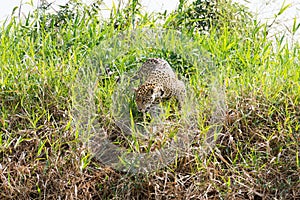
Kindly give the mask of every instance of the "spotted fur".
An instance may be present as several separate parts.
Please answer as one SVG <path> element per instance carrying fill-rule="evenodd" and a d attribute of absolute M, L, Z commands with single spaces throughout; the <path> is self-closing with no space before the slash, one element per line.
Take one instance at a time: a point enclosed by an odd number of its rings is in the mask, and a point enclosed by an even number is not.
<path fill-rule="evenodd" d="M 151 58 L 146 61 L 142 66 L 134 78 L 136 79 L 140 79 L 141 82 L 143 82 L 135 91 L 135 98 L 138 110 L 141 112 L 147 112 L 151 106 L 157 104 L 163 100 L 168 99 L 174 96 L 177 100 L 179 104 L 179 108 L 180 110 L 185 100 L 185 94 L 186 92 L 184 83 L 176 77 L 176 75 L 170 66 L 167 61 L 157 58 Z"/>

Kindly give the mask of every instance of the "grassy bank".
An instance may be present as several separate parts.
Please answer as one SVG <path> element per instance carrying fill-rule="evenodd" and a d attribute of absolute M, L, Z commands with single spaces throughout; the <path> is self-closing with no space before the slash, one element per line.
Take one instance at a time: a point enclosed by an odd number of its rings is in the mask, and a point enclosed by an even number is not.
<path fill-rule="evenodd" d="M 123 11 L 115 10 L 110 20 L 104 20 L 98 17 L 97 4 L 90 7 L 74 4 L 70 4 L 54 14 L 39 9 L 23 21 L 13 17 L 1 27 L 0 36 L 0 87 L 0 199 L 76 199 L 172 199 L 295 199 L 300 198 L 300 164 L 299 157 L 300 145 L 300 81 L 299 44 L 287 45 L 280 38 L 274 43 L 267 39 L 267 26 L 258 24 L 242 14 L 233 22 L 235 16 L 227 15 L 221 10 L 217 19 L 222 23 L 216 24 L 205 34 L 197 29 L 190 30 L 196 24 L 186 24 L 179 20 L 187 16 L 181 11 L 168 16 L 160 15 L 143 15 L 136 10 L 137 6 L 133 4 Z M 186 82 L 200 102 L 198 106 L 198 127 L 204 133 L 211 114 L 204 100 L 209 98 L 210 82 L 217 79 L 225 93 L 226 110 L 221 132 L 223 136 L 211 153 L 203 157 L 198 157 L 199 149 L 196 141 L 191 147 L 189 153 L 165 167 L 147 174 L 134 174 L 121 172 L 99 162 L 86 148 L 73 121 L 74 86 L 78 80 L 78 75 L 91 60 L 95 63 L 98 80 L 94 86 L 96 116 L 102 128 L 109 133 L 118 134 L 118 128 L 111 112 L 112 96 L 117 86 L 117 79 L 125 74 L 136 70 L 147 57 L 161 57 L 167 60 Z M 178 29 L 184 37 L 181 41 L 174 40 L 164 33 L 162 37 L 167 43 L 137 30 L 146 29 L 167 30 L 167 28 Z M 242 13 L 243 9 L 229 5 L 237 13 Z M 131 41 L 133 31 L 135 42 Z M 170 47 L 176 46 L 176 51 Z"/>

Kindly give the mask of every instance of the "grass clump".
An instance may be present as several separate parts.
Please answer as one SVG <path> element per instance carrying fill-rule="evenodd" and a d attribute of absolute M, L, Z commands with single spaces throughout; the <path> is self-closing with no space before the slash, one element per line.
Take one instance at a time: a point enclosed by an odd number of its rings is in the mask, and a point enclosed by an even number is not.
<path fill-rule="evenodd" d="M 141 14 L 139 1 L 132 1 L 124 11 L 115 9 L 109 20 L 100 19 L 97 2 L 89 7 L 75 1 L 71 1 L 56 13 L 51 13 L 45 8 L 39 8 L 23 20 L 13 17 L 0 29 L 0 69 L 0 180 L 1 199 L 74 199 L 118 199 L 161 199 L 165 198 L 184 199 L 229 199 L 233 198 L 248 199 L 299 199 L 299 177 L 300 163 L 299 159 L 300 125 L 300 87 L 299 44 L 288 45 L 282 43 L 282 38 L 274 43 L 268 40 L 266 26 L 257 24 L 249 18 L 250 14 L 240 7 L 224 2 L 229 7 L 240 12 L 242 18 L 248 24 L 228 23 L 218 6 L 213 20 L 221 20 L 218 24 L 211 23 L 205 35 L 198 27 L 199 23 L 182 23 L 190 22 L 188 13 L 193 7 L 182 6 L 174 13 L 165 16 Z M 84 91 L 93 91 L 94 97 L 92 107 L 96 111 L 93 116 L 101 130 L 109 134 L 121 135 L 111 109 L 113 102 L 112 97 L 118 86 L 119 79 L 125 74 L 134 73 L 145 59 L 150 57 L 160 57 L 166 59 L 179 74 L 194 94 L 197 104 L 195 108 L 198 112 L 196 138 L 183 156 L 179 155 L 169 164 L 150 173 L 136 174 L 119 171 L 98 161 L 86 147 L 79 128 L 73 124 L 74 117 L 73 108 L 76 97 L 85 97 Z M 202 156 L 201 142 L 203 134 L 208 130 L 212 111 L 210 96 L 211 86 L 214 81 L 224 89 L 225 97 L 220 92 L 218 97 L 226 103 L 224 107 L 225 117 L 222 124 L 221 135 L 211 153 Z M 86 66 L 92 66 L 94 85 L 87 85 L 74 91 L 80 73 L 85 73 Z M 171 138 L 176 136 L 176 131 L 183 126 L 179 123 L 171 129 L 164 129 L 163 135 Z M 127 136 L 128 151 L 133 151 L 129 145 L 133 143 L 138 150 L 140 144 L 135 141 L 130 141 Z M 176 31 L 166 31 L 166 24 L 171 24 L 180 34 L 170 34 Z M 159 145 L 154 139 L 147 144 L 148 150 Z M 153 34 L 162 34 L 162 37 L 152 38 Z M 87 102 L 82 101 L 82 106 L 89 106 Z M 182 36 L 181 40 L 173 39 Z"/>

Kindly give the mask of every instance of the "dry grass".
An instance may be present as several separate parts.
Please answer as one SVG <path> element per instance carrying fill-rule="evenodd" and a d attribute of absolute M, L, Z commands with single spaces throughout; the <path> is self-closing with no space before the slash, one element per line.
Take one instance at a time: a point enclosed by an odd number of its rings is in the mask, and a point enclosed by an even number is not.
<path fill-rule="evenodd" d="M 253 23 L 248 26 L 231 29 L 233 25 L 219 27 L 208 35 L 185 33 L 184 28 L 178 36 L 171 31 L 154 32 L 158 29 L 147 29 L 158 35 L 152 39 L 141 30 L 151 24 L 159 25 L 144 16 L 143 20 L 133 34 L 116 30 L 110 22 L 100 23 L 93 10 L 81 9 L 80 5 L 72 16 L 51 15 L 36 13 L 22 22 L 13 19 L 0 29 L 0 37 L 0 87 L 0 199 L 254 199 L 300 199 L 300 90 L 299 45 L 287 46 L 278 38 L 275 49 L 271 46 L 271 42 L 266 39 L 267 27 Z M 137 70 L 139 61 L 148 57 L 162 57 L 170 62 L 174 68 L 186 78 L 185 82 L 195 93 L 195 98 L 202 99 L 195 108 L 199 111 L 197 120 L 199 140 L 194 140 L 185 153 L 166 166 L 148 173 L 131 173 L 117 170 L 98 161 L 86 147 L 79 130 L 74 121 L 74 86 L 77 80 L 76 76 L 89 64 L 86 58 L 91 51 L 95 58 L 92 63 L 95 67 L 98 80 L 93 86 L 94 92 L 95 114 L 99 126 L 108 133 L 121 134 L 111 111 L 112 96 L 116 88 L 116 80 L 125 73 Z M 211 153 L 203 155 L 201 148 L 201 134 L 206 131 L 213 111 L 208 102 L 210 86 L 215 79 L 225 88 L 227 111 L 221 131 L 223 136 L 218 139 Z M 52 19 L 59 22 L 45 26 Z M 77 93 L 81 97 L 86 98 L 85 93 Z M 131 153 L 132 147 L 124 145 Z M 96 48 L 98 55 L 93 54 Z"/>

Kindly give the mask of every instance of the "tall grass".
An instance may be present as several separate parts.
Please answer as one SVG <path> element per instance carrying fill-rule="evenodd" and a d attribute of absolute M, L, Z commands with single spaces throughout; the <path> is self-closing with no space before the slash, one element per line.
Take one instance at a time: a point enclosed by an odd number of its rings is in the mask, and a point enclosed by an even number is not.
<path fill-rule="evenodd" d="M 245 20 L 248 24 L 228 23 L 227 19 L 217 28 L 212 27 L 208 35 L 189 31 L 190 27 L 180 26 L 180 31 L 189 37 L 186 43 L 170 39 L 171 45 L 180 46 L 176 51 L 165 47 L 158 37 L 143 39 L 145 28 L 150 30 L 150 26 L 160 29 L 158 18 L 165 20 L 165 26 L 174 19 L 174 15 L 146 18 L 137 11 L 137 1 L 132 2 L 132 13 L 117 12 L 107 21 L 98 17 L 97 3 L 88 8 L 79 3 L 70 3 L 55 14 L 39 9 L 21 21 L 13 17 L 0 29 L 0 69 L 0 161 L 1 199 L 56 199 L 60 198 L 73 199 L 122 199 L 165 198 L 188 199 L 230 199 L 234 198 L 249 199 L 299 199 L 300 180 L 299 176 L 300 164 L 299 157 L 300 85 L 299 44 L 288 45 L 279 40 L 275 44 L 268 40 L 266 25 L 259 25 L 249 19 Z M 166 166 L 148 174 L 128 174 L 115 170 L 93 158 L 81 139 L 78 127 L 72 127 L 73 89 L 78 76 L 96 50 L 100 56 L 94 59 L 98 80 L 95 89 L 96 116 L 102 129 L 110 134 L 121 134 L 115 123 L 110 109 L 113 103 L 111 98 L 117 86 L 118 77 L 136 70 L 147 57 L 161 57 L 167 60 L 195 93 L 196 98 L 201 100 L 197 108 L 204 111 L 199 113 L 198 125 L 201 130 L 196 139 L 201 140 L 201 134 L 206 131 L 211 112 L 204 99 L 209 98 L 210 83 L 216 80 L 225 89 L 226 99 L 226 114 L 222 129 L 222 137 L 210 154 L 200 157 L 201 147 L 199 141 L 194 141 L 185 157 L 180 156 Z M 133 31 L 139 40 L 133 45 L 128 47 L 126 52 L 121 52 L 120 44 L 129 44 Z M 129 17 L 130 22 L 121 27 L 115 25 L 120 15 Z M 125 36 L 114 40 L 109 49 L 105 43 L 118 35 Z M 205 52 L 203 62 L 197 60 L 199 51 Z M 153 41 L 157 48 L 149 48 L 149 42 Z M 135 23 L 138 17 L 142 19 L 139 23 Z"/>

